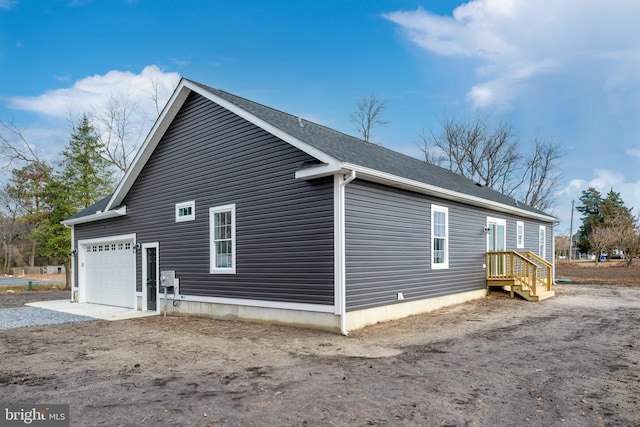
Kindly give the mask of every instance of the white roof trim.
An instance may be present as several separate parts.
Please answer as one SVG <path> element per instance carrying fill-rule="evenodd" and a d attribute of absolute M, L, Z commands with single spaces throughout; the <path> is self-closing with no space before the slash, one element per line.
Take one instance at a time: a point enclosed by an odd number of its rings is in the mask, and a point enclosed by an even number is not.
<path fill-rule="evenodd" d="M 514 214 L 525 217 L 533 218 L 550 222 L 557 221 L 554 217 L 525 210 L 514 206 L 512 207 L 507 205 L 482 198 L 446 189 L 422 182 L 400 177 L 392 174 L 348 163 L 342 163 L 343 168 L 353 170 L 357 172 L 358 178 L 386 185 L 435 196 L 445 199 L 467 203 L 474 206 L 483 207 L 497 211 Z"/>
<path fill-rule="evenodd" d="M 130 167 L 107 204 L 104 212 L 61 222 L 68 225 L 90 222 L 124 215 L 119 208 L 113 211 L 112 208 L 121 204 L 154 151 L 166 131 L 189 95 L 193 91 L 248 121 L 317 159 L 324 164 L 297 170 L 295 176 L 300 179 L 311 179 L 351 170 L 357 171 L 360 178 L 387 185 L 436 196 L 446 199 L 465 202 L 472 205 L 546 221 L 556 221 L 554 217 L 547 215 L 534 213 L 514 206 L 513 207 L 481 198 L 457 192 L 421 182 L 404 178 L 388 173 L 348 163 L 343 163 L 333 157 L 259 118 L 251 113 L 196 84 L 183 78 L 178 85 L 135 157 Z"/>
<path fill-rule="evenodd" d="M 336 165 L 340 163 L 338 160 L 328 155 L 324 152 L 296 138 L 282 130 L 255 116 L 251 113 L 232 103 L 214 94 L 191 82 L 186 81 L 185 85 L 206 98 L 261 128 L 271 134 L 285 141 L 304 152 L 324 163 Z"/>
<path fill-rule="evenodd" d="M 301 179 L 308 180 L 328 176 L 333 175 L 341 171 L 340 165 L 328 164 L 319 164 L 321 165 L 316 165 L 297 170 L 295 173 L 295 179 Z"/>
<path fill-rule="evenodd" d="M 136 155 L 130 167 L 113 194 L 106 207 L 106 211 L 122 203 L 125 197 L 155 149 L 157 145 L 191 92 L 195 92 L 279 138 L 285 141 L 331 167 L 337 167 L 340 162 L 334 158 L 255 116 L 249 112 L 226 100 L 215 95 L 202 87 L 183 78 L 175 89 L 173 94 L 149 133 L 143 144 Z"/>
<path fill-rule="evenodd" d="M 104 211 L 98 211 L 97 213 L 89 215 L 63 221 L 61 223 L 65 225 L 72 225 L 90 222 L 123 216 L 126 216 L 126 205 L 118 208 L 119 209 Z"/>
<path fill-rule="evenodd" d="M 113 207 L 121 204 L 130 189 L 157 146 L 160 140 L 181 108 L 190 92 L 183 83 L 184 80 L 180 82 L 158 118 L 154 124 L 123 178 L 114 192 L 105 209 L 107 211 Z"/>

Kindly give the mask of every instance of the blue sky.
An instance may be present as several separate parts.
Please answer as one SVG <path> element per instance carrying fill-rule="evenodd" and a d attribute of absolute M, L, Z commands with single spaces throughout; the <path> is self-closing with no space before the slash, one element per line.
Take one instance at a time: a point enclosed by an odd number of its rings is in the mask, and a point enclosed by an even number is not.
<path fill-rule="evenodd" d="M 621 192 L 626 204 L 640 210 L 640 23 L 640 3 L 624 0 L 521 0 L 474 0 L 467 2 L 443 0 L 204 1 L 122 0 L 0 0 L 0 121 L 17 123 L 43 156 L 53 160 L 68 140 L 70 117 L 84 113 L 99 114 L 109 96 L 126 93 L 137 106 L 137 123 L 150 128 L 154 117 L 150 84 L 153 80 L 166 100 L 181 75 L 352 134 L 356 134 L 347 118 L 359 98 L 372 92 L 387 100 L 386 126 L 374 132 L 374 142 L 419 158 L 420 134 L 438 129 L 438 120 L 445 111 L 462 116 L 481 112 L 513 122 L 524 152 L 536 136 L 554 139 L 564 147 L 563 176 L 553 213 L 561 219 L 559 233 L 569 231 L 570 203 L 591 185 L 606 193 L 611 187 Z"/>

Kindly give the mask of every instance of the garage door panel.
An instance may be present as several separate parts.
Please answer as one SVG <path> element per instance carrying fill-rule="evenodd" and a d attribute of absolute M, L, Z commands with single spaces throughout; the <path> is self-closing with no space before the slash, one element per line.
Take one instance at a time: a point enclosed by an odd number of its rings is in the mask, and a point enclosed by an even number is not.
<path fill-rule="evenodd" d="M 86 273 L 85 278 L 86 302 L 127 307 L 133 306 L 134 285 L 135 257 L 132 240 L 125 241 L 112 241 L 86 245 L 85 268 Z"/>

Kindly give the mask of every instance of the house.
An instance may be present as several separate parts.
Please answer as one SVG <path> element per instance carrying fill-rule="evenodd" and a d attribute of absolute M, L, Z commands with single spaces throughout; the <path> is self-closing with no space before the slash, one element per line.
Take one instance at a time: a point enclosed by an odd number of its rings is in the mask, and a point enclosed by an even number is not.
<path fill-rule="evenodd" d="M 113 194 L 63 222 L 72 228 L 74 267 L 72 298 L 81 303 L 88 302 L 161 312 L 167 302 L 168 313 L 291 324 L 346 332 L 377 323 L 487 296 L 488 251 L 522 250 L 553 262 L 553 217 L 444 169 L 231 94 L 183 78 Z"/>

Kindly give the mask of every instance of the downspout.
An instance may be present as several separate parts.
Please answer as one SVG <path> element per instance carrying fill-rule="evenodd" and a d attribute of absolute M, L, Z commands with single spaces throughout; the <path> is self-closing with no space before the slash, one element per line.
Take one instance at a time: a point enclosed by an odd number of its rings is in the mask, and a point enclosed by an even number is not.
<path fill-rule="evenodd" d="M 71 269 L 70 275 L 71 279 L 71 291 L 70 302 L 74 303 L 74 292 L 75 284 L 74 275 L 74 261 L 77 260 L 77 252 L 75 252 L 75 230 L 73 225 L 69 226 L 69 225 L 62 223 L 65 227 L 71 230 L 71 241 L 72 245 L 71 250 L 71 259 L 69 265 Z"/>
<path fill-rule="evenodd" d="M 356 174 L 355 170 L 351 170 L 348 175 L 343 175 L 339 186 L 340 208 L 340 216 L 339 220 L 340 224 L 339 230 L 340 230 L 339 242 L 340 246 L 340 256 L 338 261 L 339 265 L 339 278 L 341 309 L 340 318 L 341 334 L 348 337 L 348 332 L 346 328 L 346 240 L 345 225 L 346 221 L 345 214 L 345 187 L 356 178 Z"/>

